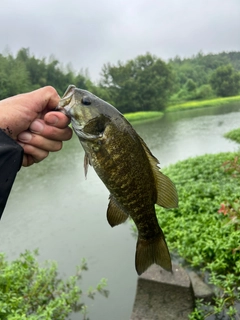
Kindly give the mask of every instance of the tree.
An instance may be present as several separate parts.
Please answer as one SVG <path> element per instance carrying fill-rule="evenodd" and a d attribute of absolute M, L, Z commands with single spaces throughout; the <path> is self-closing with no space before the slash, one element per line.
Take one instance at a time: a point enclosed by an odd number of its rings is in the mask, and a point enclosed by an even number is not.
<path fill-rule="evenodd" d="M 10 54 L 6 57 L 0 55 L 0 99 L 3 99 L 21 92 L 26 92 L 28 89 L 30 85 L 28 74 L 26 67 L 24 63 L 15 59 Z"/>
<path fill-rule="evenodd" d="M 130 60 L 125 64 L 119 61 L 116 67 L 110 64 L 104 65 L 102 72 L 102 77 L 101 86 L 107 88 L 110 96 L 116 107 L 122 112 L 130 112 L 146 110 L 162 110 L 166 107 L 168 99 L 172 90 L 173 82 L 173 74 L 170 66 L 161 60 L 149 53 L 145 55 L 139 55 L 135 60 Z"/>
<path fill-rule="evenodd" d="M 216 92 L 218 96 L 226 97 L 229 96 L 233 96 L 238 94 L 240 89 L 240 73 L 234 70 L 232 66 L 233 65 L 228 64 L 228 65 L 218 67 L 213 73 L 210 79 L 210 82 L 212 87 Z"/>
<path fill-rule="evenodd" d="M 28 90 L 32 90 L 37 89 L 47 84 L 47 73 L 45 59 L 40 60 L 30 55 L 30 51 L 29 48 L 23 48 L 18 51 L 16 58 L 16 61 L 18 61 L 24 64 L 28 73 L 28 75 L 31 86 Z"/>
<path fill-rule="evenodd" d="M 185 86 L 188 92 L 190 92 L 195 91 L 197 86 L 195 82 L 191 79 L 188 79 L 186 83 L 185 82 Z"/>
<path fill-rule="evenodd" d="M 76 274 L 68 278 L 63 280 L 59 277 L 57 265 L 55 262 L 46 261 L 44 266 L 40 266 L 36 259 L 37 249 L 32 253 L 26 250 L 20 257 L 13 261 L 9 262 L 6 259 L 4 254 L 0 252 L 0 266 L 1 270 L 0 277 L 0 319 L 3 320 L 11 319 L 16 320 L 25 320 L 29 319 L 34 320 L 42 319 L 61 320 L 69 319 L 68 316 L 74 311 L 82 311 L 84 320 L 87 311 L 85 303 L 82 301 L 83 293 L 79 286 L 79 281 L 82 277 L 82 271 L 87 270 L 87 265 L 84 258 L 81 265 L 77 267 Z M 95 289 L 90 287 L 87 294 L 92 300 L 98 292 L 107 298 L 109 292 L 105 289 L 106 283 L 106 279 L 102 278 Z"/>

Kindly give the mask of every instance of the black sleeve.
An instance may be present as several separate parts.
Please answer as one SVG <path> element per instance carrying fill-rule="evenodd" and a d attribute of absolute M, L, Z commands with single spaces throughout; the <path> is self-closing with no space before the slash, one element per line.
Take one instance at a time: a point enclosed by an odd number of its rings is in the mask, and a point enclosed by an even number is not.
<path fill-rule="evenodd" d="M 4 209 L 10 192 L 17 173 L 20 168 L 21 168 L 23 156 L 23 148 L 0 129 L 0 219 Z"/>

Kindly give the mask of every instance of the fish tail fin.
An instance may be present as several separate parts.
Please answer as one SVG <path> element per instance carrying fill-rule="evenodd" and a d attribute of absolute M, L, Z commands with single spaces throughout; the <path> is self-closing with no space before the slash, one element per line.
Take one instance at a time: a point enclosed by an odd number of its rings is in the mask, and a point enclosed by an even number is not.
<path fill-rule="evenodd" d="M 153 239 L 149 240 L 145 240 L 138 238 L 136 250 L 135 265 L 138 275 L 140 275 L 145 271 L 153 264 L 155 263 L 157 264 L 168 271 L 172 271 L 172 267 L 171 260 L 167 245 L 165 241 L 164 236 L 160 234 L 159 236 Z"/>

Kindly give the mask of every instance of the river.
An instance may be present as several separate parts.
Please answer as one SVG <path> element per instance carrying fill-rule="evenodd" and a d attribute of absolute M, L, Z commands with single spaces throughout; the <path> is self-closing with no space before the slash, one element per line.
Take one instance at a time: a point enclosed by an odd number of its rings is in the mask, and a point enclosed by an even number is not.
<path fill-rule="evenodd" d="M 83 161 L 84 153 L 78 140 L 74 134 L 72 141 L 64 143 L 63 149 L 57 153 L 53 153 L 43 162 L 28 168 L 22 168 L 18 175 L 9 198 L 7 206 L 0 224 L 0 251 L 6 252 L 9 259 L 13 259 L 26 249 L 32 249 L 39 248 L 39 262 L 48 259 L 58 261 L 60 274 L 63 277 L 73 274 L 76 266 L 84 256 L 87 259 L 89 270 L 84 273 L 81 285 L 83 289 L 96 285 L 102 277 L 108 278 L 109 299 L 97 295 L 95 300 L 86 300 L 89 307 L 89 316 L 91 320 L 129 320 L 135 296 L 137 277 L 134 264 L 136 242 L 127 223 L 111 229 L 106 219 L 106 211 L 109 193 L 92 168 L 89 168 L 87 180 L 85 179 L 83 169 Z M 238 150 L 238 144 L 224 138 L 223 134 L 240 126 L 240 104 L 228 106 L 214 107 L 196 110 L 184 111 L 166 114 L 162 119 L 145 123 L 136 124 L 135 128 L 145 141 L 154 155 L 159 159 L 162 167 L 187 158 L 208 153 L 214 153 Z M 71 320 L 81 319 L 80 315 L 72 315 Z"/>

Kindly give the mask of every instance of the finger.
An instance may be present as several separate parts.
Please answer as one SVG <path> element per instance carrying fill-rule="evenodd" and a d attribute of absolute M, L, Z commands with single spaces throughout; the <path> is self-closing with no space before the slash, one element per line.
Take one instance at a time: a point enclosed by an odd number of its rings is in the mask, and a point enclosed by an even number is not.
<path fill-rule="evenodd" d="M 35 102 L 38 113 L 39 112 L 43 111 L 46 107 L 48 110 L 52 110 L 55 109 L 59 102 L 60 98 L 56 90 L 51 86 L 45 86 L 45 87 L 38 89 L 29 93 L 29 99 L 30 101 L 32 95 L 32 101 Z"/>
<path fill-rule="evenodd" d="M 70 118 L 67 117 L 67 116 L 60 112 L 54 111 L 56 112 L 52 111 L 45 114 L 44 119 L 44 120 L 46 123 L 46 124 L 60 128 L 65 128 L 70 122 Z"/>
<path fill-rule="evenodd" d="M 33 121 L 29 128 L 31 132 L 36 134 L 41 135 L 46 138 L 53 140 L 60 141 L 66 141 L 72 138 L 72 129 L 68 127 L 62 128 L 63 129 L 49 125 L 46 124 L 44 120 L 40 119 L 36 119 L 38 120 Z"/>
<path fill-rule="evenodd" d="M 27 167 L 33 165 L 35 162 L 34 158 L 30 155 L 26 154 L 24 154 L 23 157 L 22 165 L 23 167 Z"/>
<path fill-rule="evenodd" d="M 62 141 L 58 141 L 49 139 L 46 138 L 41 135 L 34 134 L 30 132 L 26 131 L 18 135 L 18 141 L 23 144 L 27 144 L 40 149 L 53 152 L 61 150 L 62 146 Z"/>
<path fill-rule="evenodd" d="M 43 150 L 27 144 L 25 144 L 24 146 L 23 144 L 24 153 L 23 166 L 28 166 L 34 163 L 38 163 L 43 160 L 48 156 L 49 152 L 45 150 Z"/>

